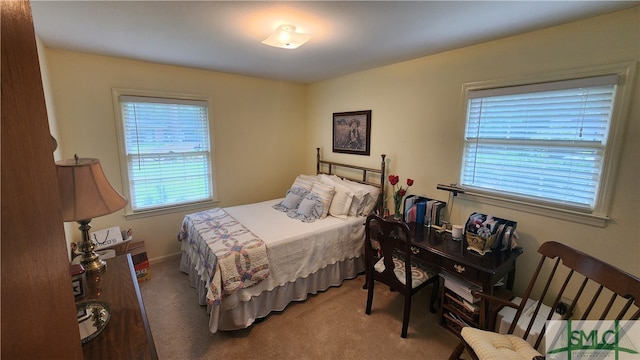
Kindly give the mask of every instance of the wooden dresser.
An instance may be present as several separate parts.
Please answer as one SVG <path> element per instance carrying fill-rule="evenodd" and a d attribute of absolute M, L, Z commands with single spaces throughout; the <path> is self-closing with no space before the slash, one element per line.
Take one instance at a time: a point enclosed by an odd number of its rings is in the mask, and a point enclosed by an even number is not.
<path fill-rule="evenodd" d="M 111 310 L 111 317 L 104 330 L 95 338 L 82 346 L 85 359 L 154 359 L 158 358 L 132 262 L 130 254 L 107 259 L 106 270 L 97 274 L 91 274 L 87 276 L 87 289 L 85 300 L 93 299 L 107 303 Z"/>

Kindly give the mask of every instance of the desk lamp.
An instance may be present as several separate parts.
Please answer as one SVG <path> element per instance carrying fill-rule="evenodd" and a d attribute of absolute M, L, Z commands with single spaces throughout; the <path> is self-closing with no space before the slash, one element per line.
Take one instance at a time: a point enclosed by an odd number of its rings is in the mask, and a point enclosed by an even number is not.
<path fill-rule="evenodd" d="M 450 193 L 449 200 L 449 213 L 447 217 L 447 221 L 444 224 L 445 230 L 448 230 L 446 225 L 451 223 L 451 216 L 453 207 L 453 203 L 455 198 L 459 193 L 463 194 L 465 193 L 465 189 L 461 187 L 456 184 L 448 184 L 450 185 L 442 184 L 437 184 L 437 189 L 447 191 Z"/>
<path fill-rule="evenodd" d="M 75 221 L 80 225 L 79 229 L 82 233 L 82 240 L 79 248 L 82 253 L 80 262 L 87 272 L 98 272 L 104 269 L 106 263 L 93 251 L 96 245 L 90 237 L 88 232 L 91 228 L 90 222 L 92 218 L 107 215 L 124 208 L 128 201 L 111 186 L 104 173 L 98 160 L 89 158 L 79 158 L 76 154 L 74 158 L 56 162 L 56 168 L 62 208 L 62 214 L 64 222 Z"/>

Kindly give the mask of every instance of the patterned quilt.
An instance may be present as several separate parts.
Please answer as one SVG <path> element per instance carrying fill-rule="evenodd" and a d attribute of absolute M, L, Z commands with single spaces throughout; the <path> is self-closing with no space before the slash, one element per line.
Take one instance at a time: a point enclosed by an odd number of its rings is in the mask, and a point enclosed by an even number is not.
<path fill-rule="evenodd" d="M 266 246 L 263 241 L 220 207 L 185 216 L 178 237 L 183 243 L 182 249 L 191 253 L 192 257 L 197 259 L 196 268 L 208 275 L 207 292 L 207 301 L 211 304 L 219 304 L 223 296 L 231 294 L 240 289 L 255 286 L 270 275 Z"/>

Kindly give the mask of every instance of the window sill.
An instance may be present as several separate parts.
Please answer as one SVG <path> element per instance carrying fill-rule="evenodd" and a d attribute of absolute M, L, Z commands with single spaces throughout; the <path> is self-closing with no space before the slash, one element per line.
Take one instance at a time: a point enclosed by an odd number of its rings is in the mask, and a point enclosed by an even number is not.
<path fill-rule="evenodd" d="M 544 205 L 528 203 L 517 200 L 498 197 L 481 193 L 477 193 L 466 191 L 462 196 L 468 200 L 490 205 L 508 208 L 519 211 L 531 213 L 539 215 L 568 221 L 598 227 L 605 227 L 610 218 L 606 216 L 583 213 L 566 209 L 556 208 Z"/>
<path fill-rule="evenodd" d="M 218 205 L 219 201 L 215 200 L 203 202 L 176 206 L 134 212 L 127 208 L 124 215 L 127 220 L 130 220 L 142 218 L 162 215 L 180 212 L 195 212 L 209 209 Z"/>

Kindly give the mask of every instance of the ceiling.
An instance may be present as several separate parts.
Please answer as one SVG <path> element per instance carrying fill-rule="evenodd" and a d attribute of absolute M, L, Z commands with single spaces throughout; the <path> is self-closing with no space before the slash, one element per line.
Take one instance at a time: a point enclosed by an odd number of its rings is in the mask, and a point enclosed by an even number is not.
<path fill-rule="evenodd" d="M 35 32 L 48 47 L 259 77 L 305 83 L 315 82 L 347 74 L 565 23 L 639 5 L 640 1 L 303 1 L 284 2 L 251 1 L 31 1 Z M 294 24 L 298 31 L 313 35 L 307 43 L 295 50 L 271 47 L 260 43 L 281 24 Z"/>

